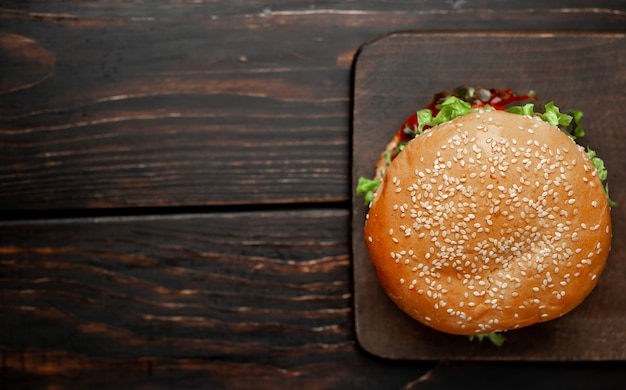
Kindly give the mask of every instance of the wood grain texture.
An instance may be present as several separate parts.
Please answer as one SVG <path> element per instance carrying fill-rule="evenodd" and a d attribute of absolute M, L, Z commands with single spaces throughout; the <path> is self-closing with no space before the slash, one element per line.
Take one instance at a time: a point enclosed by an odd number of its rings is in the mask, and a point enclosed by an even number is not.
<path fill-rule="evenodd" d="M 339 210 L 269 212 L 130 218 L 113 218 L 4 224 L 0 230 L 0 372 L 13 379 L 26 375 L 30 382 L 54 383 L 73 378 L 83 385 L 110 383 L 132 385 L 134 381 L 164 378 L 173 375 L 182 380 L 233 388 L 273 388 L 277 383 L 304 388 L 376 387 L 383 370 L 397 374 L 383 378 L 396 388 L 415 379 L 433 365 L 427 362 L 408 371 L 368 358 L 354 341 L 350 273 L 348 212 Z"/>
<path fill-rule="evenodd" d="M 577 141 L 597 151 L 608 167 L 611 196 L 615 199 L 626 199 L 626 173 L 622 168 L 626 145 L 624 134 L 626 124 L 621 107 L 626 104 L 623 89 L 626 73 L 621 65 L 626 61 L 626 38 L 624 34 L 546 33 L 527 33 L 511 34 L 467 32 L 463 33 L 401 33 L 387 36 L 364 47 L 356 61 L 355 78 L 353 186 L 359 176 L 373 177 L 375 165 L 385 145 L 410 113 L 427 104 L 435 93 L 462 85 L 512 89 L 521 93 L 534 89 L 541 105 L 553 101 L 564 110 L 578 108 L 584 112 L 583 123 L 587 135 Z M 406 359 L 529 360 L 550 361 L 585 360 L 626 360 L 626 302 L 621 292 L 626 271 L 624 237 L 626 215 L 623 207 L 612 208 L 613 236 L 611 253 L 596 290 L 574 311 L 560 319 L 506 333 L 507 341 L 502 348 L 467 342 L 465 337 L 445 335 L 418 324 L 403 313 L 390 301 L 380 287 L 366 250 L 362 230 L 366 211 L 361 195 L 353 198 L 353 235 L 357 332 L 363 347 L 373 353 L 387 358 Z M 429 78 L 419 77 L 427 71 Z M 371 144 L 382 145 L 377 150 Z"/>
<path fill-rule="evenodd" d="M 186 2 L 161 0 L 149 2 L 90 2 L 4 1 L 0 9 L 1 32 L 33 42 L 56 59 L 52 74 L 29 87 L 0 95 L 0 209 L 62 209 L 342 201 L 350 199 L 349 177 L 350 77 L 352 58 L 362 43 L 392 31 L 411 29 L 584 29 L 621 30 L 626 23 L 626 9 L 622 1 L 576 1 L 563 4 L 534 1 L 516 2 L 456 1 L 382 2 L 249 1 L 232 3 L 205 1 Z M 33 66 L 16 69 L 9 63 L 0 61 L 0 74 L 12 82 Z M 11 51 L 4 39 L 0 52 Z"/>
<path fill-rule="evenodd" d="M 0 31 L 0 63 L 2 63 L 3 72 L 0 78 L 0 94 L 4 94 L 32 87 L 40 83 L 52 74 L 54 68 L 55 58 L 53 54 L 43 48 L 34 41 L 25 37 L 15 34 L 8 33 Z"/>

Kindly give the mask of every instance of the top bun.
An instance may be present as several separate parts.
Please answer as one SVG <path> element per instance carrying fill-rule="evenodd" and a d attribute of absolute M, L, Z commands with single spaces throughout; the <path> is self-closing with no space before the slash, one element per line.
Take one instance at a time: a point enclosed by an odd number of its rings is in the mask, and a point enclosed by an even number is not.
<path fill-rule="evenodd" d="M 465 115 L 425 131 L 410 142 L 386 169 L 382 181 L 370 206 L 364 232 L 371 261 L 387 294 L 403 311 L 423 324 L 443 332 L 470 335 L 515 329 L 558 318 L 578 306 L 595 286 L 609 254 L 612 232 L 608 200 L 595 168 L 583 149 L 561 131 L 538 118 L 498 111 L 481 111 Z"/>

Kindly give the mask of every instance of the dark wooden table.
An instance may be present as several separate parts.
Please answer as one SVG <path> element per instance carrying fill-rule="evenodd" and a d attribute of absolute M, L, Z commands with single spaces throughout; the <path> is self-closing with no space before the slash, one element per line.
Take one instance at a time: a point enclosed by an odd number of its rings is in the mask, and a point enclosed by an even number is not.
<path fill-rule="evenodd" d="M 351 247 L 351 91 L 354 58 L 362 44 L 394 31 L 521 30 L 626 31 L 626 3 L 620 0 L 526 1 L 244 1 L 41 1 L 5 0 L 0 5 L 0 283 L 0 388 L 391 388 L 455 388 L 462 384 L 516 388 L 621 388 L 626 382 L 625 362 L 530 362 L 392 361 L 370 355 L 360 347 L 355 336 Z"/>

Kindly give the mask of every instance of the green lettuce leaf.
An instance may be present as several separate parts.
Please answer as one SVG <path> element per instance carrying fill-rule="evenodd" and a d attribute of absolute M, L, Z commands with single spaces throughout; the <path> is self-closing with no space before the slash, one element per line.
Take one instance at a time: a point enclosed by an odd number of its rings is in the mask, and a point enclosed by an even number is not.
<path fill-rule="evenodd" d="M 573 118 L 573 122 L 569 126 L 568 132 L 570 137 L 575 140 L 576 139 L 584 136 L 585 132 L 583 128 L 580 124 L 580 121 L 583 115 L 582 111 L 578 110 L 573 110 L 571 113 Z"/>
<path fill-rule="evenodd" d="M 454 96 L 449 96 L 441 103 L 436 106 L 440 111 L 434 118 L 430 109 L 425 109 L 417 111 L 418 125 L 418 135 L 423 131 L 424 126 L 429 126 L 433 127 L 451 120 L 457 117 L 473 112 L 470 103 L 464 101 Z"/>
<path fill-rule="evenodd" d="M 607 194 L 608 203 L 610 207 L 617 207 L 618 205 L 619 204 L 615 201 L 614 201 L 608 196 L 609 192 L 609 186 L 607 181 L 604 186 L 605 193 Z"/>
<path fill-rule="evenodd" d="M 523 106 L 514 106 L 507 109 L 507 113 L 508 112 L 521 115 L 532 116 L 534 115 L 534 104 L 530 103 Z"/>
<path fill-rule="evenodd" d="M 545 113 L 535 113 L 534 108 L 535 110 L 534 104 L 530 103 L 523 106 L 514 106 L 507 109 L 507 112 L 522 115 L 531 116 L 538 115 L 543 120 L 556 127 L 561 128 L 570 138 L 575 139 L 584 136 L 585 132 L 580 123 L 583 113 L 578 110 L 573 110 L 571 113 L 572 115 L 561 113 L 558 107 L 552 102 L 545 104 Z"/>
<path fill-rule="evenodd" d="M 500 347 L 501 347 L 506 339 L 504 335 L 501 333 L 495 332 L 490 333 L 473 335 L 469 335 L 469 340 L 472 341 L 476 339 L 480 342 L 484 341 L 483 340 L 483 339 L 487 339 L 492 342 L 495 346 Z"/>
<path fill-rule="evenodd" d="M 403 142 L 399 142 L 397 146 L 393 149 L 392 150 L 388 150 L 383 153 L 383 157 L 386 164 L 390 164 L 393 158 L 394 157 L 404 150 L 404 149 L 408 143 L 407 141 Z"/>
<path fill-rule="evenodd" d="M 373 200 L 374 194 L 380 184 L 380 180 L 374 180 L 363 177 L 360 177 L 357 184 L 356 193 L 359 194 L 364 194 L 365 205 L 367 205 Z"/>
<path fill-rule="evenodd" d="M 429 109 L 423 109 L 417 111 L 417 118 L 418 126 L 417 133 L 420 134 L 422 133 L 424 126 L 433 122 L 432 111 Z"/>
<path fill-rule="evenodd" d="M 545 112 L 538 115 L 545 121 L 556 127 L 563 126 L 568 126 L 574 117 L 566 114 L 561 113 L 558 107 L 554 105 L 554 102 L 550 102 L 545 105 Z"/>
<path fill-rule="evenodd" d="M 596 169 L 599 178 L 604 185 L 604 189 L 610 206 L 613 207 L 617 207 L 618 203 L 610 199 L 609 195 L 609 191 L 608 184 L 606 181 L 608 177 L 608 172 L 602 159 L 598 157 L 595 151 L 588 147 L 587 146 L 586 153 L 587 155 Z"/>

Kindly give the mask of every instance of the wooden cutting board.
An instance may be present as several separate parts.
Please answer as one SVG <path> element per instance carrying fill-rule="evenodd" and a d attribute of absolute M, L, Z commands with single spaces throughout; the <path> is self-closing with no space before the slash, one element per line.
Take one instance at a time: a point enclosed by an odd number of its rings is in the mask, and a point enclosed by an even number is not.
<path fill-rule="evenodd" d="M 416 322 L 397 309 L 380 288 L 363 242 L 362 228 L 366 211 L 361 196 L 353 196 L 353 239 L 355 312 L 358 341 L 365 350 L 377 356 L 394 359 L 447 360 L 571 361 L 592 360 L 626 360 L 626 248 L 625 244 L 626 188 L 626 42 L 625 34 L 552 32 L 538 33 L 497 32 L 418 33 L 405 32 L 388 35 L 363 45 L 355 61 L 354 72 L 353 150 L 352 189 L 360 176 L 371 177 L 381 151 L 406 118 L 429 102 L 436 92 L 453 89 L 458 86 L 479 86 L 502 89 L 511 88 L 519 93 L 535 90 L 540 104 L 553 101 L 562 108 L 581 109 L 584 113 L 583 124 L 588 134 L 580 142 L 595 149 L 608 167 L 611 198 L 623 205 L 612 210 L 613 232 L 612 252 L 596 289 L 577 309 L 561 319 L 506 333 L 506 343 L 498 348 L 487 342 L 469 342 L 467 336 L 453 336 L 434 331 Z"/>

